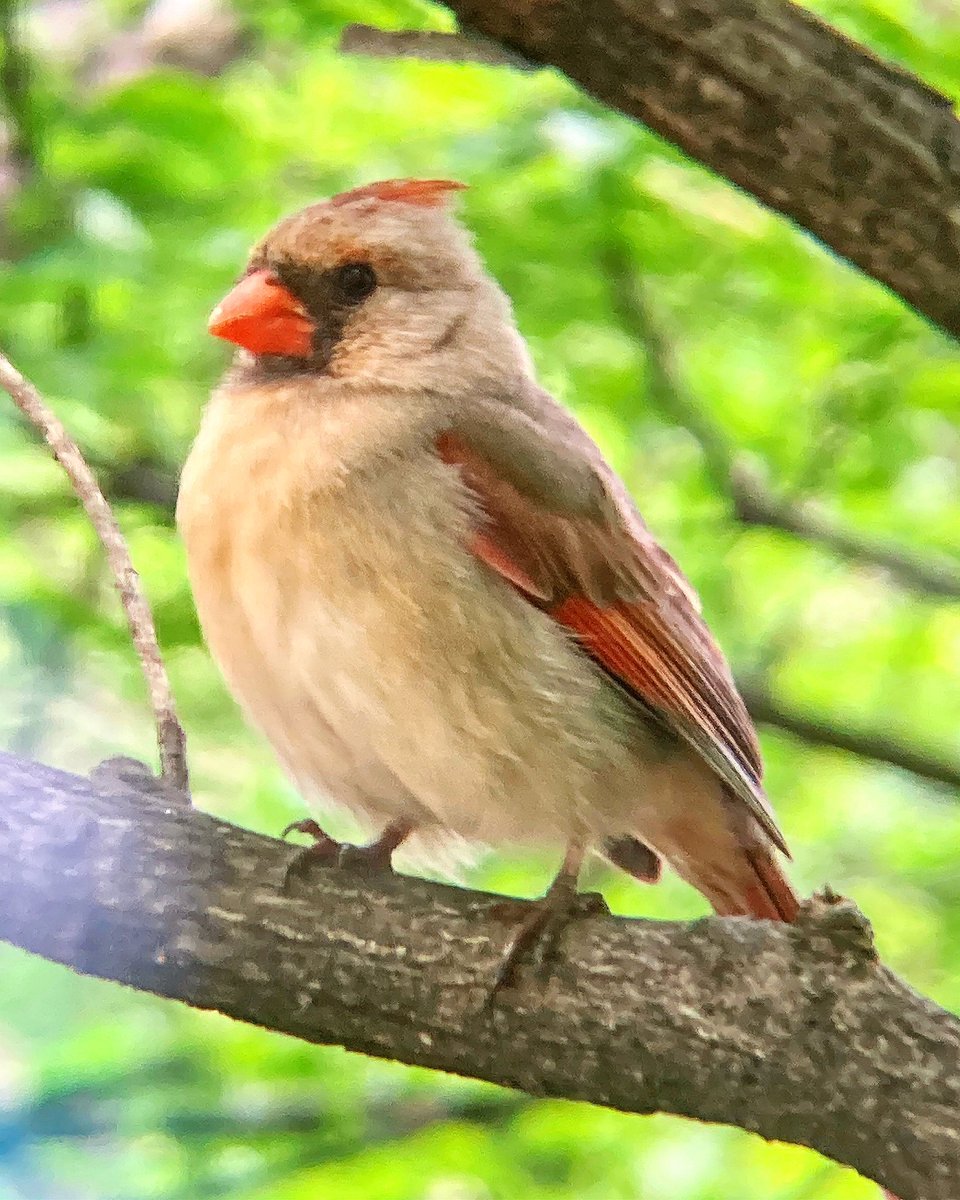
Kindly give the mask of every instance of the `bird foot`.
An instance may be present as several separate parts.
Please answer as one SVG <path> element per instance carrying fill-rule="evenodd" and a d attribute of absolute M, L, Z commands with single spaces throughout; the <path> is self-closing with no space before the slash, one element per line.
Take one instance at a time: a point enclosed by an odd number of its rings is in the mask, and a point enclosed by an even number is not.
<path fill-rule="evenodd" d="M 345 843 L 341 844 L 337 863 L 337 867 L 363 873 L 372 873 L 393 872 L 392 855 L 395 846 L 381 838 L 367 844 L 359 845 Z"/>
<path fill-rule="evenodd" d="M 364 846 L 338 842 L 325 833 L 315 820 L 308 818 L 291 824 L 283 830 L 282 838 L 295 830 L 313 838 L 313 843 L 298 850 L 287 865 L 280 891 L 288 892 L 292 880 L 306 878 L 313 869 L 334 867 L 364 873 L 392 872 L 392 853 L 409 832 L 409 826 L 389 825 L 380 837 Z"/>
<path fill-rule="evenodd" d="M 516 987 L 521 967 L 529 960 L 536 969 L 543 969 L 555 952 L 563 932 L 571 921 L 583 917 L 609 914 L 610 910 L 600 892 L 579 893 L 576 888 L 576 877 L 560 874 L 542 897 L 534 901 L 518 900 L 504 900 L 494 905 L 489 913 L 494 919 L 516 927 L 508 942 L 494 982 L 491 1000 L 501 991 Z"/>
<path fill-rule="evenodd" d="M 290 823 L 282 832 L 281 837 L 285 838 L 293 831 L 302 833 L 314 839 L 311 844 L 297 850 L 286 866 L 280 889 L 282 893 L 287 894 L 293 881 L 305 879 L 316 867 L 327 868 L 338 865 L 342 844 L 329 837 L 313 819 L 305 819 L 300 821 Z"/>

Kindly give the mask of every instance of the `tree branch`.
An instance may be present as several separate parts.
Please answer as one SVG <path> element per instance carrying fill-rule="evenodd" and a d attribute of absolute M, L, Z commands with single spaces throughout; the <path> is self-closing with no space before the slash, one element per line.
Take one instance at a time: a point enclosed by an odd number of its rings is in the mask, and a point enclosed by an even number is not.
<path fill-rule="evenodd" d="M 821 514 L 812 502 L 784 499 L 771 492 L 685 385 L 671 346 L 649 304 L 641 280 L 625 246 L 612 236 L 602 249 L 602 263 L 607 277 L 613 306 L 625 330 L 643 347 L 648 360 L 650 397 L 663 414 L 687 430 L 699 444 L 708 470 L 717 488 L 730 497 L 735 517 L 743 524 L 775 528 L 822 547 L 846 560 L 882 571 L 904 586 L 922 594 L 960 599 L 960 564 L 933 553 L 921 553 L 887 540 L 866 535 L 844 527 Z"/>
<path fill-rule="evenodd" d="M 960 182 L 960 124 L 949 100 L 905 71 L 882 61 L 799 6 L 783 0 L 652 0 L 628 5 L 616 0 L 596 0 L 586 8 L 576 0 L 554 0 L 547 4 L 500 0 L 444 0 L 465 26 L 536 62 L 557 67 L 600 102 L 641 121 L 771 207 L 787 215 L 954 336 L 960 334 L 960 224 L 956 217 L 956 197 Z"/>
<path fill-rule="evenodd" d="M 791 708 L 775 698 L 765 682 L 738 679 L 738 688 L 754 720 L 812 744 L 824 746 L 890 765 L 936 783 L 960 790 L 960 763 L 924 753 L 914 745 L 898 740 L 878 731 L 837 725 L 808 710 Z"/>
<path fill-rule="evenodd" d="M 114 1079 L 106 1097 L 102 1094 L 106 1089 L 83 1085 L 43 1098 L 16 1111 L 16 1134 L 5 1129 L 5 1150 L 14 1136 L 23 1143 L 114 1138 L 120 1128 L 128 1139 L 161 1132 L 183 1142 L 202 1142 L 222 1138 L 250 1143 L 256 1139 L 296 1134 L 307 1141 L 291 1146 L 296 1158 L 311 1154 L 310 1137 L 320 1135 L 323 1158 L 343 1157 L 362 1145 L 406 1138 L 420 1129 L 446 1121 L 469 1121 L 476 1124 L 501 1125 L 531 1103 L 519 1093 L 398 1096 L 391 1094 L 375 1097 L 365 1107 L 366 1128 L 345 1130 L 340 1144 L 329 1136 L 344 1108 L 333 1096 L 300 1100 L 287 1097 L 259 1104 L 253 1111 L 228 1105 L 201 1108 L 176 1104 L 160 1113 L 131 1113 L 131 1100 L 137 1080 L 124 1073 Z M 276 1089 L 279 1096 L 285 1095 L 282 1081 Z"/>
<path fill-rule="evenodd" d="M 904 1200 L 951 1200 L 960 1171 L 960 1022 L 916 995 L 876 961 L 868 924 L 849 902 L 814 901 L 794 927 L 734 919 L 671 923 L 588 917 L 571 925 L 549 981 L 524 973 L 518 990 L 489 999 L 509 930 L 494 918 L 495 897 L 407 878 L 321 871 L 286 897 L 277 888 L 290 852 L 283 844 L 225 824 L 195 810 L 144 774 L 105 767 L 90 781 L 0 753 L 0 937 L 70 967 L 315 1042 L 482 1078 L 533 1093 L 586 1100 L 633 1112 L 663 1111 L 742 1126 L 770 1138 L 808 1145 L 894 1188 Z"/>
<path fill-rule="evenodd" d="M 880 570 L 903 586 L 921 595 L 960 599 L 960 566 L 945 556 L 930 552 L 921 553 L 887 540 L 868 536 L 838 524 L 827 517 L 810 501 L 789 501 L 774 496 L 755 478 L 742 472 L 733 489 L 735 512 L 741 523 L 780 530 L 823 547 L 839 557 Z"/>
<path fill-rule="evenodd" d="M 118 523 L 80 449 L 30 381 L 20 374 L 4 355 L 0 354 L 0 386 L 40 432 L 65 472 L 101 543 L 116 586 L 146 683 L 155 721 L 160 761 L 164 778 L 174 787 L 186 793 L 188 782 L 185 735 L 177 717 L 175 702 L 158 643 L 152 613 Z"/>

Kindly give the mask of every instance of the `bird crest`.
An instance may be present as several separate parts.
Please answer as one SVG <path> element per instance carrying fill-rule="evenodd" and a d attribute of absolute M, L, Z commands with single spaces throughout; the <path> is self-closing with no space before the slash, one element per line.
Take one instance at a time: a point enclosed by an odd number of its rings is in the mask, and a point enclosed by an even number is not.
<path fill-rule="evenodd" d="M 436 179 L 393 179 L 367 184 L 333 196 L 328 203 L 337 207 L 360 200 L 371 199 L 387 202 L 398 202 L 430 208 L 439 208 L 445 204 L 449 193 L 465 189 L 467 185 L 460 182 Z"/>

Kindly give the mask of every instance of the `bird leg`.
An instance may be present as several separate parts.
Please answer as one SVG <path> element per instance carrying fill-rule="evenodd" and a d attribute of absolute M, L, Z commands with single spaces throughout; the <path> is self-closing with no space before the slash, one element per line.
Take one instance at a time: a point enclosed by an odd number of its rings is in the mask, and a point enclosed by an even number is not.
<path fill-rule="evenodd" d="M 367 844 L 358 846 L 337 841 L 325 833 L 315 820 L 308 818 L 286 826 L 282 834 L 283 838 L 295 830 L 314 838 L 311 844 L 298 850 L 287 866 L 281 890 L 286 892 L 292 879 L 306 877 L 314 867 L 336 867 L 363 872 L 392 871 L 392 854 L 412 831 L 412 825 L 404 821 L 391 822 L 378 838 Z"/>
<path fill-rule="evenodd" d="M 516 924 L 516 928 L 508 942 L 495 979 L 493 996 L 503 989 L 516 986 L 520 966 L 527 957 L 531 958 L 535 966 L 542 967 L 552 954 L 569 921 L 576 917 L 610 912 L 600 893 L 578 893 L 577 882 L 586 852 L 584 839 L 576 838 L 569 842 L 563 862 L 556 876 L 543 896 L 534 901 L 506 900 L 495 905 L 491 913 L 495 919 Z"/>

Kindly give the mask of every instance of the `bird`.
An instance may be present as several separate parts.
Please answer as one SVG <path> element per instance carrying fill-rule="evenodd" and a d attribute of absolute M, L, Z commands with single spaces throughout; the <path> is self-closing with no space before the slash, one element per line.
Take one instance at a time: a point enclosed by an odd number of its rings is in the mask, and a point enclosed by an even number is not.
<path fill-rule="evenodd" d="M 625 486 L 573 415 L 539 386 L 508 298 L 487 270 L 453 207 L 460 182 L 396 178 L 356 187 L 285 217 L 255 245 L 241 278 L 210 315 L 209 332 L 235 345 L 234 358 L 207 405 L 181 476 L 177 515 L 203 638 L 249 722 L 263 734 L 308 804 L 346 806 L 372 834 L 364 846 L 339 845 L 312 818 L 292 826 L 314 835 L 314 858 L 331 865 L 386 870 L 404 842 L 428 855 L 444 845 L 525 846 L 556 850 L 560 865 L 523 936 L 575 910 L 582 866 L 594 852 L 645 883 L 658 880 L 664 863 L 702 894 L 718 914 L 792 922 L 800 903 L 782 864 L 789 851 L 765 792 L 756 731 L 688 580 L 648 530 Z"/>

